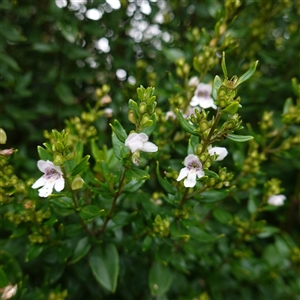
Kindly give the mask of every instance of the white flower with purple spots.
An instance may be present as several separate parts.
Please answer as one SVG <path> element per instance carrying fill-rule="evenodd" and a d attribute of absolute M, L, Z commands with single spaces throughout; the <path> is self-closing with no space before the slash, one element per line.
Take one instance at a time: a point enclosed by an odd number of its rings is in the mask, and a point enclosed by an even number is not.
<path fill-rule="evenodd" d="M 196 181 L 197 177 L 200 178 L 204 176 L 204 172 L 202 168 L 202 164 L 198 158 L 198 157 L 192 154 L 190 154 L 185 158 L 184 163 L 185 167 L 181 169 L 179 175 L 177 179 L 177 181 L 181 181 L 182 179 L 186 178 L 184 181 L 184 186 L 188 188 L 190 187 L 194 187 L 196 185 Z"/>
<path fill-rule="evenodd" d="M 269 197 L 267 201 L 269 205 L 277 206 L 281 206 L 283 205 L 285 200 L 286 200 L 286 196 L 281 194 L 279 195 L 273 195 Z"/>
<path fill-rule="evenodd" d="M 47 160 L 48 161 L 39 160 L 37 164 L 40 171 L 44 173 L 44 175 L 35 182 L 32 186 L 32 188 L 36 189 L 37 188 L 42 187 L 39 191 L 39 196 L 42 197 L 47 197 L 52 193 L 53 189 L 53 188 L 58 192 L 63 190 L 64 188 L 64 181 L 63 174 L 60 167 L 59 166 L 55 166 L 51 161 Z"/>
<path fill-rule="evenodd" d="M 210 107 L 217 109 L 217 107 L 214 103 L 214 101 L 212 97 L 211 96 L 212 90 L 212 86 L 209 84 L 199 83 L 195 91 L 190 103 L 191 106 L 195 106 L 199 105 L 202 108 L 206 109 Z"/>

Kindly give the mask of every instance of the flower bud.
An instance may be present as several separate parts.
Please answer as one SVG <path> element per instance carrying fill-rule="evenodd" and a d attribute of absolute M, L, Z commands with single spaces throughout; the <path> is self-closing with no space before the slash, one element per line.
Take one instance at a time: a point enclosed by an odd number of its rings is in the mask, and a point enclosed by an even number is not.
<path fill-rule="evenodd" d="M 57 165 L 63 164 L 64 160 L 62 155 L 58 152 L 55 152 L 53 156 L 54 159 L 53 162 L 56 166 Z"/>
<path fill-rule="evenodd" d="M 7 140 L 7 136 L 5 131 L 1 128 L 0 129 L 0 144 L 5 144 Z"/>
<path fill-rule="evenodd" d="M 84 180 L 79 176 L 77 176 L 77 178 L 76 176 L 72 182 L 71 186 L 72 190 L 81 189 L 84 183 Z"/>
<path fill-rule="evenodd" d="M 59 141 L 58 140 L 55 144 L 55 150 L 59 152 L 63 152 L 64 150 L 64 145 Z"/>
<path fill-rule="evenodd" d="M 129 110 L 128 115 L 128 119 L 132 124 L 136 124 L 137 121 L 134 113 L 133 110 Z"/>
<path fill-rule="evenodd" d="M 139 106 L 139 111 L 142 115 L 143 114 L 146 112 L 147 108 L 147 104 L 144 102 L 142 102 Z"/>
<path fill-rule="evenodd" d="M 13 154 L 14 153 L 14 149 L 12 148 L 8 149 L 6 149 L 0 150 L 0 155 L 5 156 L 9 156 Z"/>

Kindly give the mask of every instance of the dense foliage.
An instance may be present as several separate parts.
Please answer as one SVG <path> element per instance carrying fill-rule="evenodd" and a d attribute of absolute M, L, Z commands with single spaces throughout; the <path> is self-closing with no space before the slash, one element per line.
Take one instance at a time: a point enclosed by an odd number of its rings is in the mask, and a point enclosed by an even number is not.
<path fill-rule="evenodd" d="M 0 109 L 0 186 L 1 226 L 0 287 L 3 299 L 41 300 L 122 299 L 198 300 L 221 299 L 300 299 L 299 275 L 300 259 L 299 237 L 300 157 L 299 19 L 300 8 L 294 0 L 263 1 L 243 0 L 62 0 L 40 1 L 3 0 L 1 4 L 0 49 L 1 104 Z"/>

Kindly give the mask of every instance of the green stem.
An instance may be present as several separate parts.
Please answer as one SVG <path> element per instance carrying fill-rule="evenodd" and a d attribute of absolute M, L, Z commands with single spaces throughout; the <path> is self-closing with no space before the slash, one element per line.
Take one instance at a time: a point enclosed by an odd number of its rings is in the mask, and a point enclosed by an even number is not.
<path fill-rule="evenodd" d="M 266 153 L 270 152 L 270 150 L 280 138 L 286 130 L 288 127 L 288 125 L 285 125 L 279 132 L 276 136 L 269 144 L 270 145 L 268 145 L 262 149 L 263 154 L 264 153 Z"/>
<path fill-rule="evenodd" d="M 106 229 L 108 223 L 110 219 L 111 219 L 114 212 L 118 197 L 119 197 L 123 189 L 123 185 L 125 178 L 125 174 L 127 169 L 125 168 L 124 167 L 122 174 L 119 185 L 118 190 L 115 194 L 113 200 L 112 205 L 106 217 L 105 221 L 103 225 L 96 234 L 97 235 L 101 235 Z"/>

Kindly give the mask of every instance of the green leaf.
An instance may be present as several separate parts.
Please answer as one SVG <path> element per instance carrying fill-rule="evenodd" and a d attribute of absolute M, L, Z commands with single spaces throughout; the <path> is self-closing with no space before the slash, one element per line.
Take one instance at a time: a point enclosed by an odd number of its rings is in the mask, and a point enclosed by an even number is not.
<path fill-rule="evenodd" d="M 228 74 L 226 66 L 225 56 L 225 52 L 223 52 L 222 55 L 222 60 L 221 65 L 223 73 L 225 78 L 228 78 Z"/>
<path fill-rule="evenodd" d="M 242 75 L 238 80 L 236 86 L 240 85 L 242 83 L 247 80 L 255 73 L 258 62 L 258 59 L 250 68 L 247 72 Z"/>
<path fill-rule="evenodd" d="M 159 163 L 157 160 L 156 172 L 158 181 L 163 189 L 168 193 L 173 194 L 177 193 L 176 192 L 176 188 L 170 183 L 165 179 L 162 178 L 160 174 L 159 167 Z"/>
<path fill-rule="evenodd" d="M 85 238 L 80 239 L 77 244 L 74 251 L 73 256 L 70 262 L 70 264 L 76 263 L 77 262 L 85 256 L 89 251 L 91 247 L 91 245 L 89 242 L 89 238 L 87 237 L 83 237 Z"/>
<path fill-rule="evenodd" d="M 189 228 L 188 226 L 188 231 L 189 235 L 191 238 L 196 240 L 201 243 L 210 243 L 215 241 L 219 236 L 213 236 L 210 234 L 206 232 L 198 227 L 194 226 L 190 226 Z"/>
<path fill-rule="evenodd" d="M 148 250 L 151 245 L 153 240 L 151 236 L 147 235 L 144 239 L 142 245 L 142 251 L 144 251 Z"/>
<path fill-rule="evenodd" d="M 222 82 L 219 76 L 217 74 L 214 79 L 213 88 L 212 95 L 215 100 L 219 97 L 216 96 L 218 95 L 218 91 L 222 84 Z"/>
<path fill-rule="evenodd" d="M 16 28 L 10 25 L 6 24 L 4 24 L 3 21 L 0 27 L 0 34 L 4 36 L 4 38 L 12 42 L 17 42 L 24 41 L 27 39 L 23 36 L 22 36 Z"/>
<path fill-rule="evenodd" d="M 74 176 L 75 176 L 84 170 L 85 167 L 87 166 L 89 158 L 90 158 L 90 155 L 87 155 L 83 158 L 82 158 L 81 162 L 73 169 L 71 175 Z"/>
<path fill-rule="evenodd" d="M 245 142 L 250 140 L 253 139 L 253 136 L 247 136 L 241 135 L 229 134 L 227 137 L 227 138 L 236 142 Z"/>
<path fill-rule="evenodd" d="M 250 194 L 247 205 L 248 212 L 251 214 L 255 213 L 257 210 L 257 206 L 253 195 L 251 194 Z"/>
<path fill-rule="evenodd" d="M 164 265 L 163 264 L 158 262 L 154 262 L 151 267 L 150 270 L 149 274 L 148 283 L 152 296 L 153 295 L 157 297 L 161 297 L 166 294 L 170 287 L 172 283 L 173 279 L 173 274 L 169 267 Z"/>
<path fill-rule="evenodd" d="M 35 43 L 32 45 L 32 49 L 38 52 L 45 53 L 50 53 L 57 52 L 59 49 L 58 45 L 55 43 Z"/>
<path fill-rule="evenodd" d="M 212 190 L 208 191 L 205 191 L 200 194 L 201 198 L 199 200 L 202 202 L 216 202 L 221 200 L 227 197 L 227 196 L 229 192 L 228 190 Z"/>
<path fill-rule="evenodd" d="M 130 99 L 128 103 L 128 111 L 133 111 L 135 120 L 138 120 L 139 118 L 139 109 L 138 105 L 135 100 Z M 137 88 L 138 95 L 142 97 L 143 97 L 144 93 L 143 92 L 140 88 Z"/>
<path fill-rule="evenodd" d="M 40 146 L 38 146 L 37 149 L 39 156 L 41 159 L 42 160 L 46 161 L 47 160 L 53 161 L 53 156 L 46 150 L 42 147 Z"/>
<path fill-rule="evenodd" d="M 199 137 L 194 135 L 191 135 L 189 139 L 188 150 L 188 154 L 194 154 L 196 152 L 198 144 L 199 144 Z"/>
<path fill-rule="evenodd" d="M 99 215 L 105 210 L 103 209 L 99 209 L 97 206 L 93 205 L 87 205 L 80 210 L 79 214 L 82 219 L 86 221 L 90 221 Z"/>
<path fill-rule="evenodd" d="M 74 102 L 74 98 L 71 90 L 69 86 L 63 83 L 59 83 L 55 88 L 55 92 L 58 97 L 64 104 L 68 105 L 72 105 Z"/>
<path fill-rule="evenodd" d="M 226 112 L 232 115 L 236 113 L 239 107 L 239 102 L 237 101 L 235 101 L 233 102 L 221 111 L 224 112 Z"/>
<path fill-rule="evenodd" d="M 113 126 L 111 123 L 110 125 L 113 131 L 119 140 L 123 143 L 125 143 L 125 141 L 127 138 L 127 134 L 123 127 L 122 126 L 119 122 L 118 120 L 114 120 Z"/>
<path fill-rule="evenodd" d="M 167 59 L 173 62 L 181 58 L 185 58 L 185 52 L 180 49 L 176 48 L 164 48 L 162 51 L 165 55 Z"/>
<path fill-rule="evenodd" d="M 1 266 L 0 268 L 0 288 L 2 288 L 8 285 L 8 279 L 6 274 L 2 268 Z"/>
<path fill-rule="evenodd" d="M 54 198 L 49 201 L 60 208 L 73 208 L 74 206 L 74 204 L 71 198 L 65 197 L 61 197 L 57 198 Z"/>
<path fill-rule="evenodd" d="M 284 114 L 288 113 L 289 109 L 293 104 L 293 102 L 292 98 L 287 98 L 285 101 L 283 108 L 283 114 Z"/>
<path fill-rule="evenodd" d="M 179 110 L 177 108 L 177 113 L 176 111 L 177 117 L 178 119 L 180 124 L 184 130 L 194 135 L 199 136 L 199 134 L 194 131 L 196 128 L 196 127 L 192 125 L 185 119 L 184 118 Z"/>
<path fill-rule="evenodd" d="M 95 278 L 100 284 L 103 287 L 109 291 L 114 293 L 116 290 L 119 271 L 119 257 L 118 252 L 115 245 L 111 244 L 107 244 L 102 247 L 97 247 L 92 253 L 89 258 L 89 265 L 93 274 Z"/>
<path fill-rule="evenodd" d="M 21 70 L 16 60 L 10 56 L 7 55 L 3 53 L 1 53 L 0 57 L 0 61 L 1 61 L 7 65 L 8 66 L 15 71 L 21 71 Z"/>
<path fill-rule="evenodd" d="M 26 255 L 25 261 L 27 262 L 32 260 L 37 257 L 41 254 L 44 248 L 44 245 L 36 244 L 31 244 L 29 249 Z"/>
<path fill-rule="evenodd" d="M 143 170 L 133 166 L 132 168 L 127 170 L 125 176 L 126 174 L 126 178 L 130 180 L 136 180 L 140 181 L 141 180 L 145 180 L 150 178 L 149 172 L 149 168 L 148 168 L 145 170 Z"/>
<path fill-rule="evenodd" d="M 217 221 L 223 224 L 227 224 L 232 218 L 232 215 L 227 211 L 223 209 L 218 208 L 214 208 L 212 214 L 213 212 L 213 215 Z"/>
<path fill-rule="evenodd" d="M 204 169 L 204 171 L 205 175 L 211 178 L 215 178 L 218 179 L 219 177 L 220 176 L 216 173 L 210 170 L 206 169 Z"/>

